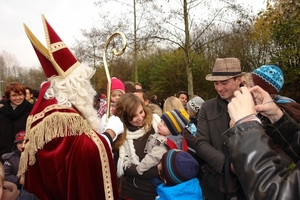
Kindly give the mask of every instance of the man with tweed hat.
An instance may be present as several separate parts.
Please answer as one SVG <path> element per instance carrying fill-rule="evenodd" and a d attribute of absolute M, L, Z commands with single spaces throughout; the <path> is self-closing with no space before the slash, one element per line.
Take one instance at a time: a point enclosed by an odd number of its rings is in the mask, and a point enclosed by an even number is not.
<path fill-rule="evenodd" d="M 230 170 L 230 164 L 225 155 L 225 150 L 221 136 L 229 127 L 230 117 L 227 109 L 227 105 L 231 100 L 235 91 L 239 89 L 242 82 L 242 75 L 244 74 L 241 70 L 240 61 L 236 58 L 217 58 L 212 73 L 206 76 L 206 80 L 213 82 L 215 89 L 218 93 L 216 98 L 207 101 L 202 104 L 198 119 L 196 139 L 195 149 L 198 156 L 205 161 L 205 171 L 201 183 L 203 194 L 208 200 L 235 199 L 245 199 L 242 189 L 239 185 L 238 179 L 236 177 Z"/>

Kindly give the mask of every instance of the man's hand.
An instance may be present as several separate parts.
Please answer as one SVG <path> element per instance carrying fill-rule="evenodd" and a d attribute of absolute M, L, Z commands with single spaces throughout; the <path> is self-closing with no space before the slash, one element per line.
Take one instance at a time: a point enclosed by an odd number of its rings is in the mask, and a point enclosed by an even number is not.
<path fill-rule="evenodd" d="M 235 123 L 242 118 L 252 114 L 256 114 L 256 111 L 254 107 L 254 102 L 252 96 L 247 87 L 241 87 L 240 90 L 238 90 L 234 92 L 234 96 L 231 100 L 231 101 L 228 105 L 228 111 L 232 121 L 232 123 Z"/>
<path fill-rule="evenodd" d="M 256 111 L 261 113 L 263 115 L 270 119 L 271 122 L 273 123 L 277 121 L 282 117 L 283 113 L 280 109 L 274 102 L 269 94 L 270 93 L 268 93 L 258 86 L 255 86 L 251 88 L 250 91 L 253 95 L 254 98 L 257 103 L 257 104 L 255 107 Z"/>

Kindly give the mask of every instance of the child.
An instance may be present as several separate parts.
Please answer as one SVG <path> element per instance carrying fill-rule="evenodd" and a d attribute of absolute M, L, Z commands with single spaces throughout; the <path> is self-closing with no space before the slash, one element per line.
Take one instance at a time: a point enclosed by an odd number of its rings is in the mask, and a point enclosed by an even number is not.
<path fill-rule="evenodd" d="M 198 114 L 202 105 L 204 102 L 204 101 L 201 97 L 197 96 L 188 101 L 187 106 L 190 122 L 186 128 L 185 132 L 184 130 L 184 135 L 187 141 L 188 146 L 189 148 L 188 153 L 189 153 L 194 157 L 192 158 L 196 159 L 200 166 L 200 168 L 199 172 L 197 176 L 200 183 L 203 176 L 204 170 L 205 170 L 204 167 L 205 162 L 196 154 L 195 147 L 195 139 L 197 131 Z"/>
<path fill-rule="evenodd" d="M 112 77 L 111 80 L 111 95 L 110 102 L 111 100 L 110 110 L 110 114 L 113 115 L 115 106 L 119 99 L 124 93 L 125 95 L 125 87 L 122 81 L 115 77 Z M 100 102 L 99 108 L 97 113 L 100 118 L 102 118 L 105 113 L 106 115 L 107 106 L 107 102 L 105 99 L 101 99 Z"/>
<path fill-rule="evenodd" d="M 4 171 L 4 167 L 0 161 L 0 200 L 38 200 L 36 196 L 24 190 L 22 191 L 18 190 L 15 184 L 11 182 L 7 181 L 4 181 L 4 176 L 5 178 Z"/>
<path fill-rule="evenodd" d="M 258 68 L 251 72 L 251 74 L 252 80 L 254 85 L 257 85 L 270 94 L 275 103 L 282 109 L 286 112 L 299 124 L 300 124 L 300 104 L 298 103 L 294 100 L 288 97 L 279 95 L 279 93 L 284 84 L 284 75 L 282 71 L 278 66 L 274 65 L 262 65 L 262 66 Z"/>
<path fill-rule="evenodd" d="M 161 122 L 158 123 L 158 133 L 153 134 L 149 137 L 148 142 L 145 147 L 145 153 L 148 153 L 136 168 L 138 173 L 141 175 L 146 171 L 148 171 L 151 167 L 155 166 L 160 162 L 162 155 L 170 149 L 179 149 L 185 151 L 189 150 L 186 141 L 181 134 L 185 127 L 188 123 L 188 116 L 187 112 L 183 109 L 180 110 L 176 109 L 175 110 L 169 111 L 165 113 L 161 116 Z"/>
<path fill-rule="evenodd" d="M 4 168 L 1 162 L 0 163 L 0 200 L 10 200 L 17 199 L 20 193 L 21 192 L 17 189 L 16 185 L 10 182 L 4 181 L 4 176 L 5 178 L 4 172 Z"/>
<path fill-rule="evenodd" d="M 194 136 L 196 136 L 197 126 L 198 117 L 197 116 L 199 111 L 201 107 L 204 102 L 204 100 L 200 97 L 195 97 L 188 101 L 187 106 L 187 110 L 189 115 L 190 123 L 188 125 L 187 130 Z"/>
<path fill-rule="evenodd" d="M 8 181 L 13 183 L 16 184 L 17 188 L 21 190 L 23 183 L 24 185 L 23 178 L 20 183 L 20 178 L 16 176 L 18 171 L 19 167 L 20 158 L 22 150 L 24 137 L 25 137 L 25 131 L 19 131 L 15 136 L 14 145 L 14 149 L 11 153 L 7 153 L 2 155 L 2 158 L 4 162 L 5 177 L 5 181 Z"/>
<path fill-rule="evenodd" d="M 170 150 L 163 155 L 161 161 L 158 166 L 158 171 L 160 172 L 160 176 L 163 181 L 163 183 L 158 186 L 156 191 L 158 195 L 155 199 L 164 200 L 180 200 L 184 199 L 195 200 L 203 200 L 202 193 L 199 181 L 196 177 L 198 173 L 199 167 L 198 163 L 189 153 L 178 150 L 172 149 L 174 150 Z"/>

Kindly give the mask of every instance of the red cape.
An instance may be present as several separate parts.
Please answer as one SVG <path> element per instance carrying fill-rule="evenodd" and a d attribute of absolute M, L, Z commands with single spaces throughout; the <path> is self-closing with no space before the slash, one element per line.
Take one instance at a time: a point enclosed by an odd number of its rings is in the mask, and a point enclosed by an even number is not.
<path fill-rule="evenodd" d="M 23 153 L 22 154 L 19 173 L 25 173 L 25 189 L 34 194 L 41 200 L 54 199 L 61 200 L 66 199 L 70 200 L 83 199 L 93 200 L 110 199 L 118 199 L 118 188 L 115 168 L 110 148 L 106 140 L 100 135 L 90 128 L 85 119 L 73 108 L 62 107 L 57 105 L 55 99 L 47 100 L 43 98 L 43 94 L 49 86 L 49 84 L 44 84 L 38 99 L 27 123 L 27 131 L 25 139 L 27 142 Z"/>

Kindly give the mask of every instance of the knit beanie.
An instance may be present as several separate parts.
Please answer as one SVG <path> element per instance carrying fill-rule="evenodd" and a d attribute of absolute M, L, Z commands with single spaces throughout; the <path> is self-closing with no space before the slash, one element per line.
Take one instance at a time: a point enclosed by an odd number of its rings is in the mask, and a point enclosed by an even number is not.
<path fill-rule="evenodd" d="M 167 151 L 162 157 L 162 174 L 166 181 L 166 185 L 172 186 L 189 180 L 196 177 L 198 173 L 199 167 L 199 165 L 197 161 L 187 152 L 186 152 L 179 150 L 174 149 Z"/>
<path fill-rule="evenodd" d="M 193 98 L 187 102 L 187 107 L 188 109 L 193 111 L 194 113 L 198 113 L 198 111 L 199 111 L 201 107 L 204 102 L 204 100 L 200 97 L 195 97 Z"/>
<path fill-rule="evenodd" d="M 165 123 L 170 131 L 172 135 L 177 135 L 181 133 L 189 122 L 189 117 L 187 112 L 183 109 L 177 110 L 179 109 L 175 109 L 175 110 L 165 112 L 161 117 L 161 118 Z"/>
<path fill-rule="evenodd" d="M 262 65 L 262 66 L 254 70 L 251 74 L 252 74 L 252 78 L 254 85 L 258 85 L 259 86 L 270 94 L 278 94 L 284 83 L 284 78 L 283 73 L 281 69 L 275 65 Z"/>
<path fill-rule="evenodd" d="M 119 79 L 115 77 L 112 77 L 111 80 L 111 91 L 115 90 L 119 90 L 120 91 L 124 94 L 125 94 L 125 87 L 122 81 Z"/>
<path fill-rule="evenodd" d="M 17 143 L 24 140 L 25 135 L 25 131 L 22 131 L 18 132 L 15 136 L 14 144 L 15 143 Z"/>

